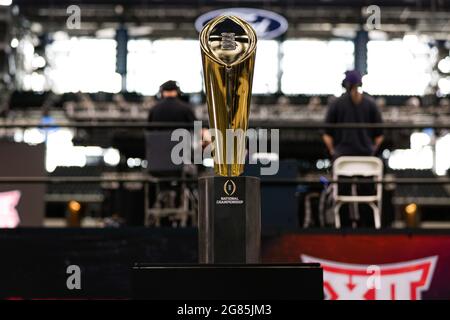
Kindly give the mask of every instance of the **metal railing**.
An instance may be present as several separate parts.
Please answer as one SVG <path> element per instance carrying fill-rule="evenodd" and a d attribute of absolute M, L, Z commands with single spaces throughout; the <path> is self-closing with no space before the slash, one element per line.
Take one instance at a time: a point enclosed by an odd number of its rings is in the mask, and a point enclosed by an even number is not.
<path fill-rule="evenodd" d="M 370 129 L 399 130 L 404 129 L 417 130 L 430 128 L 437 129 L 450 129 L 450 123 L 444 123 L 439 121 L 416 123 L 346 123 L 333 124 L 317 123 L 299 121 L 265 121 L 255 120 L 249 122 L 249 127 L 255 128 L 272 129 L 312 130 L 335 129 Z M 53 129 L 58 128 L 91 129 L 129 129 L 133 130 L 152 129 L 172 129 L 183 128 L 190 129 L 194 127 L 193 123 L 175 122 L 129 122 L 125 121 L 115 122 L 64 122 L 48 124 L 44 124 L 37 122 L 14 121 L 0 123 L 0 129 L 27 128 Z M 198 179 L 185 179 L 178 177 L 172 177 L 158 178 L 149 175 L 140 177 L 98 177 L 86 176 L 50 177 L 46 176 L 32 177 L 0 177 L 0 184 L 38 184 L 42 183 L 49 184 L 83 183 L 136 182 L 155 184 L 173 181 L 192 183 L 196 183 Z M 376 180 L 359 178 L 357 179 L 339 179 L 339 183 L 396 184 L 445 185 L 450 185 L 450 178 L 446 177 L 438 177 L 434 178 L 399 178 Z M 270 178 L 268 179 L 262 179 L 261 183 L 271 185 L 324 184 L 318 178 L 308 178 L 274 179 Z M 208 121 L 202 121 L 202 127 L 208 128 Z M 326 183 L 331 184 L 338 183 L 336 180 L 327 180 Z"/>
<path fill-rule="evenodd" d="M 0 184 L 75 184 L 80 183 L 87 184 L 108 183 L 112 182 L 127 183 L 144 183 L 155 184 L 176 181 L 182 183 L 196 183 L 199 181 L 195 178 L 189 178 L 171 177 L 157 178 L 149 175 L 141 177 L 103 177 L 81 176 L 75 177 L 71 176 L 63 177 L 49 177 L 45 176 L 27 177 L 16 177 L 12 176 L 8 177 L 0 177 Z M 373 184 L 392 184 L 405 185 L 409 184 L 424 185 L 450 185 L 450 178 L 444 177 L 438 177 L 434 178 L 400 178 L 376 180 L 365 178 L 344 178 L 337 180 L 330 179 L 325 182 L 328 184 L 344 183 Z M 260 183 L 270 185 L 287 185 L 310 184 L 322 184 L 325 183 L 315 178 L 270 179 L 263 179 Z"/>
<path fill-rule="evenodd" d="M 342 123 L 334 124 L 316 123 L 309 121 L 261 121 L 250 121 L 249 126 L 251 128 L 284 129 L 304 130 L 323 129 L 377 129 L 396 130 L 407 129 L 416 130 L 432 128 L 435 129 L 450 129 L 450 123 L 435 121 L 431 122 L 411 123 Z M 144 129 L 172 129 L 183 128 L 190 129 L 194 128 L 193 123 L 175 122 L 125 122 L 121 121 L 116 122 L 112 121 L 104 122 L 91 122 L 84 121 L 82 122 L 63 122 L 48 124 L 44 124 L 37 122 L 8 122 L 0 123 L 0 129 L 10 129 L 19 128 L 23 129 L 30 128 L 50 129 L 61 128 L 88 129 L 131 129 L 135 130 Z M 209 127 L 207 121 L 202 121 L 202 126 L 206 128 Z"/>

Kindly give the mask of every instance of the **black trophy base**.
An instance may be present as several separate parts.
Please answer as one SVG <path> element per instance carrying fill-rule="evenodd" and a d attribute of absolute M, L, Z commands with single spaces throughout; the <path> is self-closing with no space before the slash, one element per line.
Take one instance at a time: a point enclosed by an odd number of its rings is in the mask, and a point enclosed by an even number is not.
<path fill-rule="evenodd" d="M 198 217 L 199 235 L 199 263 L 235 263 L 239 264 L 252 263 L 260 263 L 260 231 L 261 227 L 260 188 L 260 178 L 243 176 L 237 177 L 228 177 L 212 176 L 199 178 L 199 213 Z"/>
<path fill-rule="evenodd" d="M 323 300 L 323 271 L 319 264 L 233 265 L 170 265 L 136 264 L 132 271 L 132 294 L 134 299 L 163 300 L 178 300 L 182 301 L 189 300 Z"/>

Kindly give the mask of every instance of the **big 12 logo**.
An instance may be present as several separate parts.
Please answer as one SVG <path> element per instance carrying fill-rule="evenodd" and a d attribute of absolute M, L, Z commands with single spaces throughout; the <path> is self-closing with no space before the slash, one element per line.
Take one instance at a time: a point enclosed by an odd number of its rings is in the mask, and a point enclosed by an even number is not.
<path fill-rule="evenodd" d="M 339 299 L 346 300 L 420 300 L 422 291 L 427 291 L 431 282 L 437 260 L 437 256 L 428 257 L 421 259 L 389 264 L 372 265 L 354 264 L 336 262 L 313 257 L 306 255 L 301 255 L 302 262 L 315 262 L 320 263 L 323 269 L 324 277 L 324 292 L 327 299 L 335 300 Z"/>

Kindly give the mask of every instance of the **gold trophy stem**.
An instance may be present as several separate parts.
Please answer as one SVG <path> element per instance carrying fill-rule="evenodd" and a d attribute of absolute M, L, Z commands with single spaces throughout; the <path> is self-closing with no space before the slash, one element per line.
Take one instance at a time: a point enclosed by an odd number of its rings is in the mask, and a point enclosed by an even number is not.
<path fill-rule="evenodd" d="M 232 115 L 233 117 L 232 108 L 232 94 L 231 90 L 232 86 L 231 85 L 232 83 L 230 77 L 232 71 L 231 67 L 227 66 L 225 70 L 226 71 L 225 76 L 227 90 L 226 99 L 227 100 L 226 105 L 228 113 L 228 130 L 232 129 Z M 227 172 L 228 177 L 232 177 L 232 167 L 231 163 L 228 163 L 227 166 L 228 167 Z M 228 152 L 232 152 L 234 150 L 227 150 L 227 157 L 229 157 Z"/>

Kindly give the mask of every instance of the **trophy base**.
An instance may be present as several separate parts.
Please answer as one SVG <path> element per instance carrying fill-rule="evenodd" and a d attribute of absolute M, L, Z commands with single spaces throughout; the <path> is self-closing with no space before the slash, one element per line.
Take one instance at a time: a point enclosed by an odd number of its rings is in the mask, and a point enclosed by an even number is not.
<path fill-rule="evenodd" d="M 230 177 L 213 176 L 199 178 L 199 263 L 218 264 L 234 263 L 243 264 L 255 264 L 260 262 L 261 220 L 260 179 L 255 177 Z"/>

